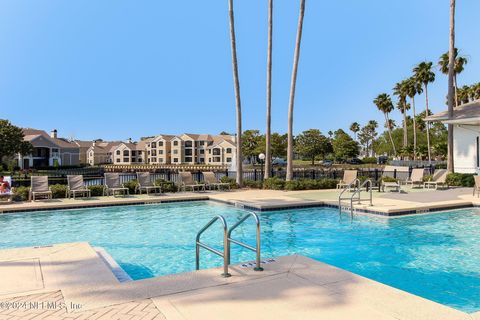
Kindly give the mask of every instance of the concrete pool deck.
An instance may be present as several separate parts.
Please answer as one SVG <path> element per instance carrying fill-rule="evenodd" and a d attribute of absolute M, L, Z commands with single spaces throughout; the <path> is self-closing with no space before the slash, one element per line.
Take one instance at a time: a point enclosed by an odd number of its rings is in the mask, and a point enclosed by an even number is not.
<path fill-rule="evenodd" d="M 264 265 L 266 271 L 258 272 L 239 266 L 230 266 L 231 278 L 221 278 L 219 268 L 120 283 L 88 243 L 70 243 L 38 248 L 24 248 L 0 250 L 0 274 L 7 276 L 9 280 L 0 286 L 0 319 L 206 319 L 330 319 L 407 319 L 411 320 L 474 319 L 474 316 L 459 311 L 314 260 L 298 255 L 275 258 L 275 261 Z"/>
<path fill-rule="evenodd" d="M 323 190 L 289 191 L 247 189 L 224 192 L 212 191 L 201 193 L 186 192 L 156 196 L 138 195 L 133 195 L 125 197 L 95 197 L 88 199 L 59 199 L 31 202 L 9 203 L 0 203 L 0 214 L 5 213 L 57 209 L 71 209 L 78 208 L 123 205 L 150 204 L 183 201 L 214 200 L 254 210 L 269 210 L 327 205 L 332 206 L 338 206 L 338 190 Z M 472 188 L 458 188 L 442 190 L 435 190 L 415 189 L 403 187 L 403 193 L 396 193 L 390 192 L 384 193 L 373 191 L 373 206 L 369 205 L 368 201 L 364 201 L 360 204 L 354 203 L 354 209 L 359 212 L 365 212 L 390 217 L 401 215 L 474 206 L 480 206 L 480 198 L 472 196 Z M 349 200 L 342 201 L 342 206 L 349 206 Z M 362 192 L 362 198 L 367 197 L 367 193 Z"/>

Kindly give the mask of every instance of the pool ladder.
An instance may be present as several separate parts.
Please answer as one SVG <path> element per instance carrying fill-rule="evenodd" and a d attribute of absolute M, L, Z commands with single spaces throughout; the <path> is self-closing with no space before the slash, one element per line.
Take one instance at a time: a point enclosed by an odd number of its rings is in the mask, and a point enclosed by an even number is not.
<path fill-rule="evenodd" d="M 353 203 L 355 199 L 359 205 L 362 201 L 369 200 L 370 206 L 374 205 L 373 204 L 372 199 L 372 195 L 373 183 L 371 179 L 367 179 L 361 184 L 359 179 L 356 179 L 350 183 L 346 188 L 342 190 L 339 196 L 338 201 L 339 215 L 342 210 L 342 200 L 350 200 L 350 207 L 349 207 L 351 216 L 353 219 L 354 208 Z M 369 198 L 365 199 L 361 199 L 361 193 L 363 187 L 369 192 Z M 352 196 L 342 197 L 345 192 L 353 190 Z"/>
<path fill-rule="evenodd" d="M 200 248 L 203 248 L 223 258 L 223 270 L 222 277 L 230 277 L 231 275 L 228 271 L 228 267 L 230 263 L 231 244 L 233 243 L 243 247 L 256 253 L 256 262 L 254 270 L 257 271 L 263 271 L 261 264 L 261 254 L 260 221 L 258 215 L 252 212 L 250 212 L 244 216 L 228 230 L 226 219 L 222 216 L 218 215 L 208 222 L 196 235 L 196 270 L 200 270 Z M 240 241 L 232 238 L 231 235 L 234 230 L 246 221 L 246 220 L 251 217 L 255 220 L 256 228 L 256 246 L 254 247 Z M 201 235 L 213 225 L 217 221 L 221 222 L 223 230 L 223 252 L 220 251 L 200 241 Z"/>

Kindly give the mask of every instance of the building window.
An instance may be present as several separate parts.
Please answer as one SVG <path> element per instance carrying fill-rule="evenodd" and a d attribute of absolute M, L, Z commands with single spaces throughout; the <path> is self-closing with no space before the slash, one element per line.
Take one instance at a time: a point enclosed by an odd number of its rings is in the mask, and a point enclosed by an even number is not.
<path fill-rule="evenodd" d="M 151 148 L 156 148 L 156 142 L 152 142 L 151 144 Z"/>
<path fill-rule="evenodd" d="M 120 158 L 117 158 L 116 161 L 118 164 L 120 162 Z"/>
<path fill-rule="evenodd" d="M 226 151 L 226 153 L 232 153 L 232 149 L 231 148 L 227 148 Z"/>
<path fill-rule="evenodd" d="M 178 163 L 178 158 L 174 158 L 173 161 L 174 163 Z"/>
<path fill-rule="evenodd" d="M 117 150 L 116 153 L 118 155 L 122 154 L 121 153 L 120 150 Z"/>
<path fill-rule="evenodd" d="M 204 163 L 205 162 L 204 158 L 200 158 L 199 161 L 200 163 Z"/>
<path fill-rule="evenodd" d="M 216 148 L 214 149 L 213 150 L 213 155 L 220 155 L 220 149 Z"/>
<path fill-rule="evenodd" d="M 226 159 L 227 164 L 228 163 L 232 162 L 232 158 L 228 157 Z"/>
<path fill-rule="evenodd" d="M 123 158 L 123 162 L 129 162 L 129 158 Z"/>
<path fill-rule="evenodd" d="M 176 150 L 173 150 L 173 154 L 178 154 L 178 150 L 174 149 Z"/>
<path fill-rule="evenodd" d="M 174 147 L 175 146 L 178 146 L 178 141 L 177 140 L 173 142 Z"/>
<path fill-rule="evenodd" d="M 137 162 L 140 163 L 142 162 L 142 158 L 137 158 Z"/>
<path fill-rule="evenodd" d="M 157 154 L 156 150 L 152 150 L 151 153 L 152 156 L 156 156 Z"/>
<path fill-rule="evenodd" d="M 134 156 L 136 155 L 136 151 L 134 150 L 131 152 L 133 157 Z"/>
<path fill-rule="evenodd" d="M 188 156 L 192 156 L 192 149 L 186 149 L 185 151 L 185 155 Z"/>
<path fill-rule="evenodd" d="M 123 152 L 123 156 L 129 156 L 129 151 L 128 150 L 124 150 Z"/>
<path fill-rule="evenodd" d="M 152 158 L 152 162 L 157 162 L 157 159 L 156 158 Z"/>
<path fill-rule="evenodd" d="M 205 154 L 205 150 L 204 149 L 200 149 L 200 154 Z"/>
<path fill-rule="evenodd" d="M 162 163 L 164 163 L 164 159 L 163 158 L 159 158 L 159 162 Z"/>
<path fill-rule="evenodd" d="M 159 152 L 157 152 L 161 155 L 163 155 L 163 150 L 159 150 Z"/>
<path fill-rule="evenodd" d="M 159 141 L 158 144 L 159 147 L 162 147 L 164 145 L 163 141 Z"/>
<path fill-rule="evenodd" d="M 185 162 L 192 162 L 192 157 L 185 157 Z"/>
<path fill-rule="evenodd" d="M 214 158 L 213 162 L 221 162 L 221 161 L 220 157 L 214 157 L 213 160 Z"/>

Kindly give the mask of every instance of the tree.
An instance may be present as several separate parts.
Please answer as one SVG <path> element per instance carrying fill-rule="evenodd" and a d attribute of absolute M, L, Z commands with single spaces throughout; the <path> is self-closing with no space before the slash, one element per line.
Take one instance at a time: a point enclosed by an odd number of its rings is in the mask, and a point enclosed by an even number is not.
<path fill-rule="evenodd" d="M 293 127 L 293 116 L 295 95 L 296 87 L 296 83 L 298 68 L 300 53 L 300 48 L 303 28 L 303 24 L 305 8 L 305 0 L 300 0 L 300 10 L 298 23 L 296 40 L 294 56 L 293 68 L 292 72 L 290 94 L 289 100 L 288 117 L 288 136 L 287 159 L 287 167 L 286 180 L 289 181 L 293 179 L 293 150 L 294 146 Z"/>
<path fill-rule="evenodd" d="M 454 66 L 453 68 L 454 72 L 453 79 L 453 83 L 455 99 L 454 98 L 456 108 L 458 105 L 458 99 L 457 92 L 458 88 L 457 79 L 457 75 L 464 71 L 464 66 L 468 63 L 468 59 L 463 56 L 459 56 L 459 50 L 456 48 L 453 49 L 454 61 Z M 449 75 L 450 55 L 450 51 L 441 55 L 438 63 L 441 71 L 444 75 Z"/>
<path fill-rule="evenodd" d="M 258 148 L 261 144 L 262 140 L 262 136 L 260 135 L 259 130 L 245 130 L 242 136 L 242 152 L 244 156 L 248 159 L 251 164 L 254 159 L 255 159 L 259 153 Z"/>
<path fill-rule="evenodd" d="M 380 94 L 374 99 L 374 103 L 380 111 L 384 114 L 385 120 L 385 125 L 388 131 L 389 137 L 392 144 L 393 152 L 394 152 L 394 156 L 396 156 L 396 150 L 394 142 L 391 133 L 392 128 L 392 124 L 390 121 L 389 117 L 389 113 L 393 111 L 394 107 L 391 98 L 388 94 L 384 93 L 381 94 Z"/>
<path fill-rule="evenodd" d="M 358 143 L 349 136 L 346 132 L 341 129 L 335 131 L 333 140 L 332 141 L 333 152 L 336 159 L 347 160 L 345 159 L 357 157 L 359 153 Z"/>
<path fill-rule="evenodd" d="M 30 142 L 24 141 L 24 135 L 22 129 L 12 124 L 8 120 L 0 119 L 0 164 L 4 157 L 12 157 L 19 152 L 22 155 L 26 155 L 32 153 L 33 147 Z"/>
<path fill-rule="evenodd" d="M 360 124 L 357 122 L 353 122 L 350 126 L 350 132 L 351 130 L 354 134 L 354 137 L 356 141 L 357 139 L 357 134 L 360 130 Z"/>
<path fill-rule="evenodd" d="M 378 127 L 378 123 L 374 120 L 370 120 L 364 127 L 362 127 L 358 135 L 360 143 L 364 146 L 366 154 L 367 155 L 373 154 L 372 153 L 373 149 L 372 148 L 372 144 L 377 135 L 376 128 Z"/>
<path fill-rule="evenodd" d="M 266 179 L 270 177 L 272 159 L 271 150 L 271 106 L 272 70 L 272 50 L 273 28 L 273 0 L 268 0 L 268 38 L 267 61 L 267 74 L 266 95 L 267 95 L 266 99 L 267 103 L 266 110 L 266 128 L 265 143 L 266 147 L 265 156 L 265 173 L 264 178 Z"/>
<path fill-rule="evenodd" d="M 429 83 L 433 83 L 435 80 L 435 74 L 432 70 L 433 62 L 422 62 L 415 67 L 414 67 L 413 71 L 417 80 L 424 84 L 425 96 L 425 114 L 428 115 L 429 113 L 428 86 Z M 428 160 L 430 163 L 431 159 L 430 132 L 429 134 L 430 125 L 428 122 L 426 126 L 427 136 L 427 146 Z"/>
<path fill-rule="evenodd" d="M 402 82 L 397 83 L 393 89 L 394 90 L 394 94 L 398 97 L 398 108 L 401 112 L 403 115 L 403 129 L 404 127 L 403 145 L 404 147 L 408 145 L 407 124 L 406 125 L 407 109 L 407 104 L 406 100 L 407 94 L 407 80 L 400 81 Z"/>
<path fill-rule="evenodd" d="M 453 118 L 453 109 L 455 105 L 455 101 L 454 97 L 455 93 L 455 82 L 454 82 L 456 70 L 455 69 L 455 0 L 451 0 L 450 5 L 450 42 L 449 53 L 448 76 L 448 118 L 451 119 Z M 447 167 L 447 171 L 453 173 L 454 171 L 453 146 L 453 125 L 448 123 L 448 146 Z"/>
<path fill-rule="evenodd" d="M 271 138 L 271 152 L 272 158 L 276 158 L 279 157 L 281 158 L 285 158 L 287 153 L 287 144 L 288 139 L 287 134 L 272 133 Z M 265 145 L 266 136 L 262 134 L 261 138 L 261 142 L 259 143 L 255 153 L 256 154 L 264 153 L 266 144 Z"/>
<path fill-rule="evenodd" d="M 230 37 L 231 50 L 234 87 L 236 107 L 236 151 L 237 149 L 236 156 L 237 169 L 236 176 L 236 183 L 241 186 L 243 185 L 243 170 L 242 165 L 243 161 L 242 150 L 242 118 L 241 105 L 240 86 L 238 72 L 238 65 L 236 45 L 236 40 L 234 18 L 234 13 L 233 0 L 229 0 L 229 15 Z"/>
<path fill-rule="evenodd" d="M 413 113 L 413 141 L 414 159 L 416 159 L 417 138 L 416 123 L 415 99 L 416 94 L 420 94 L 423 92 L 422 85 L 418 79 L 416 79 L 414 75 L 413 77 L 412 77 L 408 79 L 407 80 L 405 89 L 408 96 L 411 100 L 412 109 Z"/>
<path fill-rule="evenodd" d="M 225 131 L 222 131 L 221 133 L 220 131 L 220 135 L 233 135 Z"/>
<path fill-rule="evenodd" d="M 304 158 L 311 159 L 313 166 L 316 157 L 323 157 L 327 154 L 333 151 L 331 143 L 328 138 L 321 134 L 320 130 L 316 129 L 311 129 L 304 131 L 296 137 L 295 142 L 295 150 L 300 156 Z"/>

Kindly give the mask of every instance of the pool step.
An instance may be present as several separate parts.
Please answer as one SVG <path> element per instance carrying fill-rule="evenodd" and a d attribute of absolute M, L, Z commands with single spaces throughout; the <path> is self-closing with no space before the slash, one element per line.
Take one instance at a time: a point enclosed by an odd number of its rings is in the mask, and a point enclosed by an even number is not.
<path fill-rule="evenodd" d="M 132 281 L 132 279 L 121 267 L 107 252 L 104 248 L 100 247 L 93 247 L 93 248 L 98 255 L 110 269 L 115 276 L 118 280 L 120 283 Z"/>

